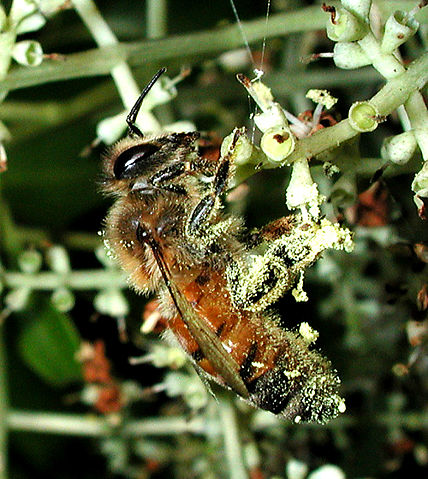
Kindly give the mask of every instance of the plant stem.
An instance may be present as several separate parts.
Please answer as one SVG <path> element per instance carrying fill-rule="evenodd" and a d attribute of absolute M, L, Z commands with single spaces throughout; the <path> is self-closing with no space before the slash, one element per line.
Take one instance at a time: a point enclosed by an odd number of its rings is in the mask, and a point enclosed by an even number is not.
<path fill-rule="evenodd" d="M 95 4 L 92 0 L 74 0 L 73 5 L 98 45 L 101 47 L 106 47 L 119 45 L 118 40 L 100 13 Z M 125 108 L 128 112 L 131 109 L 140 93 L 140 89 L 133 77 L 131 70 L 126 61 L 121 61 L 112 67 L 110 72 L 120 95 Z M 142 110 L 140 114 L 140 121 L 146 130 L 151 131 L 156 131 L 162 128 L 152 113 L 147 111 Z"/>
<path fill-rule="evenodd" d="M 100 437 L 107 437 L 119 429 L 120 433 L 128 437 L 159 436 L 179 435 L 185 433 L 200 435 L 213 434 L 205 420 L 199 417 L 190 420 L 186 417 L 179 416 L 146 418 L 141 420 L 133 420 L 128 423 L 118 427 L 111 424 L 107 418 L 99 418 L 87 415 L 54 413 L 33 411 L 9 410 L 5 423 L 11 431 L 24 431 L 51 434 Z M 384 427 L 396 426 L 411 431 L 428 430 L 428 416 L 423 413 L 414 412 L 398 413 L 387 412 L 373 417 L 373 421 Z M 348 415 L 335 419 L 326 425 L 312 424 L 299 424 L 298 428 L 313 429 L 341 429 L 345 427 L 352 427 L 358 424 L 354 418 Z M 261 431 L 276 427 L 286 427 L 287 423 L 278 419 L 273 415 L 266 414 L 263 421 L 257 421 L 254 425 L 254 430 Z M 227 412 L 223 415 L 225 420 L 229 417 Z M 226 428 L 230 427 L 228 422 Z"/>
<path fill-rule="evenodd" d="M 402 73 L 398 76 L 388 81 L 384 87 L 370 100 L 370 103 L 376 107 L 381 115 L 388 115 L 409 99 L 410 95 L 418 89 L 422 89 L 428 80 L 428 53 L 426 53 L 410 65 L 407 70 Z M 290 156 L 286 158 L 283 164 L 289 165 L 302 158 L 310 159 L 322 153 L 338 146 L 342 143 L 360 134 L 350 126 L 349 120 L 345 119 L 335 125 L 321 130 L 308 137 L 299 140 L 296 144 L 296 148 Z M 237 175 L 241 182 L 256 172 L 254 169 L 248 169 L 245 164 L 243 169 L 237 168 Z M 277 167 L 278 165 L 264 164 L 265 168 Z"/>
<path fill-rule="evenodd" d="M 75 290 L 99 290 L 106 289 L 127 288 L 128 286 L 125 275 L 120 271 L 114 269 L 110 270 L 101 270 L 89 270 L 73 271 L 65 275 L 54 273 L 56 272 L 42 272 L 34 274 L 30 274 L 18 272 L 5 272 L 1 277 L 3 284 L 9 288 L 27 287 L 33 290 L 54 290 L 61 286 L 65 286 Z"/>
<path fill-rule="evenodd" d="M 362 39 L 358 43 L 366 55 L 371 61 L 374 68 L 380 72 L 386 79 L 390 80 L 402 74 L 405 70 L 404 65 L 392 54 L 386 54 L 381 51 L 380 44 L 371 31 Z M 421 150 L 424 161 L 428 161 L 428 115 L 426 106 L 420 91 L 413 91 L 409 98 L 403 103 L 412 127 L 415 131 L 415 138 Z"/>
<path fill-rule="evenodd" d="M 422 154 L 424 161 L 428 161 L 428 111 L 423 98 L 419 92 L 414 92 L 405 103 L 405 107 L 410 121 L 413 132 Z"/>
<path fill-rule="evenodd" d="M 0 93 L 5 90 L 10 90 L 42 84 L 53 81 L 110 74 L 111 70 L 117 65 L 126 60 L 130 66 L 146 66 L 152 68 L 150 64 L 157 62 L 166 63 L 173 61 L 182 64 L 186 57 L 197 56 L 199 60 L 204 56 L 218 54 L 242 46 L 242 38 L 236 24 L 212 30 L 165 38 L 155 42 L 151 41 L 112 44 L 101 48 L 64 56 L 65 61 L 45 61 L 40 66 L 32 68 L 17 67 L 10 73 L 0 85 Z M 326 20 L 326 15 L 319 6 L 312 6 L 289 12 L 276 14 L 269 17 L 269 28 L 266 33 L 266 21 L 265 17 L 252 21 L 242 23 L 250 44 L 261 40 L 267 35 L 267 39 L 284 36 L 292 33 L 317 30 L 325 28 Z M 379 3 L 386 14 L 400 7 L 411 9 L 414 5 L 414 1 L 394 2 L 384 0 Z M 417 16 L 418 20 L 422 22 L 428 18 L 428 8 L 420 10 Z M 339 2 L 328 2 L 337 6 Z M 84 0 L 77 0 L 79 5 Z"/>
<path fill-rule="evenodd" d="M 7 479 L 7 462 L 8 440 L 8 429 L 7 425 L 8 409 L 8 393 L 6 373 L 7 369 L 4 336 L 4 322 L 0 321 L 0 479 Z"/>
<path fill-rule="evenodd" d="M 223 433 L 224 443 L 226 458 L 229 470 L 229 477 L 232 479 L 248 479 L 248 474 L 244 462 L 238 425 L 235 408 L 230 397 L 226 395 L 222 395 L 219 398 L 219 413 L 222 426 L 221 429 Z"/>
<path fill-rule="evenodd" d="M 11 430 L 65 435 L 82 436 L 105 437 L 112 434 L 118 427 L 111 425 L 107 419 L 75 414 L 46 413 L 14 410 L 16 411 L 10 411 L 6 422 Z M 169 418 L 159 417 L 133 421 L 120 427 L 121 434 L 130 437 L 176 435 L 185 433 L 200 434 L 206 434 L 206 428 L 205 423 L 200 417 L 189 421 L 186 417 L 175 416 Z"/>
<path fill-rule="evenodd" d="M 146 12 L 147 26 L 147 38 L 152 39 L 162 38 L 166 35 L 167 31 L 167 0 L 147 0 Z"/>

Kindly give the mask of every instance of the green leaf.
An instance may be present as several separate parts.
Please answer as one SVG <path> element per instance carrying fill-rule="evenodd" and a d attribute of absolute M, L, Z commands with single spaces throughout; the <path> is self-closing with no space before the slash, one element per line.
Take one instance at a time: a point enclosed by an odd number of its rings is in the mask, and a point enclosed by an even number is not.
<path fill-rule="evenodd" d="M 54 386 L 64 386 L 72 382 L 81 380 L 81 367 L 75 358 L 75 354 L 79 347 L 80 341 L 78 333 L 68 316 L 56 310 L 50 306 L 46 306 L 23 330 L 18 340 L 18 349 L 24 363 L 46 382 Z"/>

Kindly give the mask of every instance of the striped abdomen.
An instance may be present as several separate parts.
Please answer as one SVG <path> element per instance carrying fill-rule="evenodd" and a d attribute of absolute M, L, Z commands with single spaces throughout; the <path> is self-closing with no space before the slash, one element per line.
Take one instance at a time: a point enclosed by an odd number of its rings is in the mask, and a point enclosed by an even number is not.
<path fill-rule="evenodd" d="M 199 318 L 206 323 L 219 339 L 227 355 L 231 356 L 237 364 L 237 371 L 249 392 L 249 402 L 256 406 L 296 421 L 308 421 L 325 422 L 338 414 L 344 407 L 343 400 L 336 394 L 340 381 L 330 366 L 330 362 L 315 351 L 309 349 L 309 344 L 298 333 L 284 330 L 268 315 L 233 308 L 225 279 L 218 271 L 208 277 L 200 276 L 194 281 L 182 287 L 182 291 L 195 310 Z M 207 359 L 179 316 L 175 316 L 170 322 L 170 326 L 185 350 L 204 371 L 218 382 L 227 385 L 221 376 L 218 365 L 212 363 Z"/>

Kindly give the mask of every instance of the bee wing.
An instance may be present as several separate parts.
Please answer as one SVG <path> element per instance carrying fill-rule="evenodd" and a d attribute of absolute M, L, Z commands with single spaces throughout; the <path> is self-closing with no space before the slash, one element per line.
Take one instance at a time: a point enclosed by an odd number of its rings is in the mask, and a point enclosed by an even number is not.
<path fill-rule="evenodd" d="M 217 335 L 209 328 L 208 324 L 202 321 L 188 300 L 174 282 L 160 250 L 157 244 L 153 240 L 148 243 L 151 248 L 158 266 L 174 304 L 183 321 L 198 344 L 202 352 L 206 358 L 215 368 L 225 381 L 227 385 L 243 398 L 249 398 L 249 393 L 242 379 L 239 374 L 239 366 L 233 358 L 226 351 Z"/>

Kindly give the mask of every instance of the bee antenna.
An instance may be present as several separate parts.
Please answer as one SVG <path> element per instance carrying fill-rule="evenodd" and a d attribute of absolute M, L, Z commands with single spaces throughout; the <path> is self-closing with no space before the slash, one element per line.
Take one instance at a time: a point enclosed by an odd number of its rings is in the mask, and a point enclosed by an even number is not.
<path fill-rule="evenodd" d="M 155 74 L 139 96 L 129 113 L 126 119 L 130 133 L 143 137 L 144 136 L 140 129 L 136 125 L 136 119 L 144 99 L 161 75 L 167 71 L 166 67 L 163 67 Z"/>

